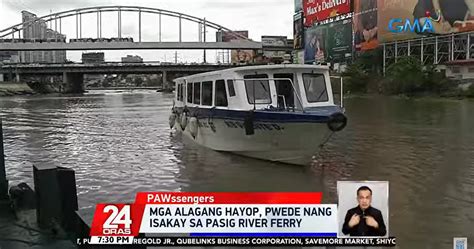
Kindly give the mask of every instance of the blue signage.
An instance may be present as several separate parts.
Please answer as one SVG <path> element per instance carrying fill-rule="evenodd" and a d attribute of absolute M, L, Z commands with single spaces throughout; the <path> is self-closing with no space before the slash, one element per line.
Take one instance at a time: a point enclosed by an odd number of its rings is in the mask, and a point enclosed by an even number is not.
<path fill-rule="evenodd" d="M 393 18 L 395 19 L 391 19 L 388 25 L 388 30 L 389 28 L 390 32 L 397 33 L 403 33 L 405 32 L 420 33 L 428 32 L 435 33 L 432 21 L 429 19 L 424 19 L 424 22 L 420 22 L 420 20 L 415 18 L 413 22 L 411 19 L 406 19 L 404 20 L 400 18 Z"/>

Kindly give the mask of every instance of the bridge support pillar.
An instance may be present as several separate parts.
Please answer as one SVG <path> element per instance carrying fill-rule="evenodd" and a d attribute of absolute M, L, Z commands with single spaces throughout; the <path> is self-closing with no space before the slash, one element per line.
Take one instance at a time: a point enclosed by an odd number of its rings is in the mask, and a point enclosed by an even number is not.
<path fill-rule="evenodd" d="M 0 74 L 0 82 L 6 81 L 4 79 L 4 74 Z"/>
<path fill-rule="evenodd" d="M 84 83 L 83 85 L 84 74 L 82 73 L 63 73 L 63 83 L 64 87 L 63 88 L 63 92 L 68 93 L 83 93 L 84 91 Z"/>
<path fill-rule="evenodd" d="M 168 80 L 168 76 L 167 71 L 162 71 L 162 78 L 163 86 L 162 84 L 163 89 L 170 89 L 172 88 L 169 81 Z"/>

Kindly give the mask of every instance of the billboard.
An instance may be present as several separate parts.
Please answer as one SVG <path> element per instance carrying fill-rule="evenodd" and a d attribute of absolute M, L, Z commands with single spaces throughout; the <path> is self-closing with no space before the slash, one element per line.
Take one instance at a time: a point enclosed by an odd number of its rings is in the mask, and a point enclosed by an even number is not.
<path fill-rule="evenodd" d="M 364 51 L 371 50 L 377 48 L 379 44 L 378 39 L 378 33 L 380 25 L 378 25 L 377 10 L 377 0 L 354 0 L 354 14 L 353 21 L 354 39 L 355 51 Z"/>
<path fill-rule="evenodd" d="M 474 31 L 474 16 L 470 14 L 474 12 L 474 0 L 377 0 L 378 7 L 379 41 L 384 42 L 414 38 L 431 33 L 441 34 Z"/>
<path fill-rule="evenodd" d="M 232 50 L 231 53 L 231 63 L 234 64 L 242 64 L 253 63 L 253 62 L 255 55 L 253 50 L 242 50 L 238 49 L 240 50 Z"/>
<path fill-rule="evenodd" d="M 285 51 L 263 51 L 263 56 L 267 58 L 283 58 L 287 52 Z"/>
<path fill-rule="evenodd" d="M 345 62 L 352 57 L 352 18 L 347 19 L 328 24 L 328 31 L 327 40 L 328 52 L 328 56 L 327 60 L 332 63 L 339 62 Z"/>
<path fill-rule="evenodd" d="M 293 32 L 294 36 L 294 41 L 293 46 L 294 44 L 294 49 L 302 49 L 304 44 L 304 34 L 303 17 L 302 13 L 297 13 L 299 14 L 294 15 L 294 28 Z"/>
<path fill-rule="evenodd" d="M 352 57 L 352 18 L 342 20 L 328 24 L 316 26 L 312 28 L 308 28 L 305 35 L 305 48 L 304 59 L 305 63 L 316 63 L 316 64 L 325 62 L 336 63 L 345 62 Z"/>
<path fill-rule="evenodd" d="M 307 64 L 311 64 L 316 63 L 316 64 L 325 62 L 327 57 L 327 52 L 326 50 L 327 46 L 326 42 L 327 34 L 327 26 L 321 25 L 306 29 L 305 36 L 304 34 L 305 39 L 305 43 L 304 62 Z"/>
<path fill-rule="evenodd" d="M 242 38 L 235 35 L 234 32 L 246 38 L 248 38 L 248 31 L 233 31 L 234 33 L 230 32 L 226 31 L 220 31 L 216 32 L 216 41 L 229 42 L 233 40 L 241 40 Z"/>
<path fill-rule="evenodd" d="M 285 36 L 262 36 L 262 47 L 287 47 L 287 37 Z"/>
<path fill-rule="evenodd" d="M 296 51 L 296 56 L 292 57 L 294 58 L 294 62 L 292 63 L 297 64 L 304 64 L 304 50 L 300 51 Z"/>
<path fill-rule="evenodd" d="M 303 10 L 305 18 L 305 26 L 309 27 L 313 25 L 315 22 L 319 22 L 329 18 L 344 14 L 351 12 L 351 7 L 350 0 L 303 0 Z"/>

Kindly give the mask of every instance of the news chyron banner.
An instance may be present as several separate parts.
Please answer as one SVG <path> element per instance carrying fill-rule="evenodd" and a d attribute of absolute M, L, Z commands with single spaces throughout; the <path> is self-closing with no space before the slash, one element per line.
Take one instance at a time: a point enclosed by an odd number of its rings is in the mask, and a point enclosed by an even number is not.
<path fill-rule="evenodd" d="M 321 204 L 322 193 L 187 193 L 159 192 L 155 193 L 138 193 L 135 202 L 131 204 L 97 204 L 90 232 L 90 237 L 77 240 L 78 245 L 92 244 L 117 245 L 165 246 L 169 247 L 196 246 L 315 246 L 340 245 L 372 245 L 376 246 L 395 245 L 394 241 L 384 239 L 378 240 L 371 239 L 361 240 L 356 240 L 349 238 L 338 238 L 339 227 L 338 220 L 338 208 L 336 204 Z"/>

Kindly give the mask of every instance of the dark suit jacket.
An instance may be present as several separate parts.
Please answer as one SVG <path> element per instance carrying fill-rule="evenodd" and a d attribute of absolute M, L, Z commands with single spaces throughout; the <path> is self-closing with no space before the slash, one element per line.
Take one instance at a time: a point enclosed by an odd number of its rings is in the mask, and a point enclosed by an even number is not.
<path fill-rule="evenodd" d="M 342 232 L 347 235 L 348 233 L 351 236 L 386 236 L 386 228 L 381 211 L 375 208 L 371 207 L 365 210 L 363 210 L 358 206 L 351 209 L 347 212 L 343 226 Z M 377 222 L 379 226 L 377 229 L 369 226 L 366 223 L 364 216 L 372 216 Z M 354 214 L 358 214 L 361 218 L 359 224 L 351 228 L 348 225 L 351 218 Z"/>

